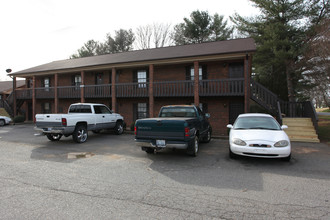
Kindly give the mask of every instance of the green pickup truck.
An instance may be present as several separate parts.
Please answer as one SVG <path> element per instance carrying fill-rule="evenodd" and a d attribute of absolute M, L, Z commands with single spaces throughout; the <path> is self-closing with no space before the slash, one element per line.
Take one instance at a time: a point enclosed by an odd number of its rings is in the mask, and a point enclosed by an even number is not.
<path fill-rule="evenodd" d="M 161 108 L 158 118 L 152 118 L 140 119 L 136 121 L 134 131 L 135 129 L 135 141 L 137 146 L 141 147 L 142 150 L 148 153 L 153 153 L 161 150 L 167 148 L 182 149 L 186 150 L 188 155 L 197 156 L 200 141 L 205 142 L 209 142 L 211 138 L 212 129 L 208 121 L 210 114 L 204 114 L 200 109 L 200 108 L 193 105 L 174 105 L 172 106 L 165 106 Z"/>

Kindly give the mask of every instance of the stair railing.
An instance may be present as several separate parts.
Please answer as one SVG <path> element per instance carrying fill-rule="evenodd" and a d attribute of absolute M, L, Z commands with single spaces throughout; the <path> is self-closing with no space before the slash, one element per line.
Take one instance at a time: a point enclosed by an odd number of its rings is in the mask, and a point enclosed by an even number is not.
<path fill-rule="evenodd" d="M 312 119 L 315 130 L 317 131 L 318 127 L 318 118 L 315 109 L 310 101 L 304 102 L 290 102 L 284 101 L 278 98 L 278 96 L 260 84 L 256 82 L 251 79 L 251 99 L 258 103 L 273 114 L 277 119 L 280 124 L 282 124 L 282 114 L 288 117 L 307 117 Z"/>
<path fill-rule="evenodd" d="M 7 100 L 3 100 L 4 108 L 11 117 L 14 117 L 13 111 L 11 107 L 8 103 Z"/>
<path fill-rule="evenodd" d="M 262 106 L 266 109 L 271 112 L 271 114 L 278 116 L 279 113 L 277 104 L 278 100 L 279 100 L 277 95 L 272 92 L 265 87 L 251 79 L 251 99 L 253 100 Z"/>

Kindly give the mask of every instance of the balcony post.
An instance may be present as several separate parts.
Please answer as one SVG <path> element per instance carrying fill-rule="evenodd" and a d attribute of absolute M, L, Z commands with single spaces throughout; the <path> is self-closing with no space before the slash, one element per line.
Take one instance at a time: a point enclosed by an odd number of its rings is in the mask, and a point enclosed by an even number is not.
<path fill-rule="evenodd" d="M 34 75 L 32 78 L 32 110 L 33 122 L 35 122 L 36 108 L 36 90 L 35 92 L 36 84 L 36 78 Z"/>
<path fill-rule="evenodd" d="M 54 112 L 57 113 L 58 113 L 58 100 L 59 102 L 58 95 L 58 87 L 57 89 L 58 85 L 58 73 L 55 73 L 55 74 L 54 78 L 55 76 L 54 92 L 55 98 L 54 96 L 55 107 Z"/>
<path fill-rule="evenodd" d="M 154 95 L 153 90 L 154 74 L 154 66 L 155 65 L 151 64 L 149 66 L 149 117 L 154 117 Z"/>
<path fill-rule="evenodd" d="M 199 63 L 200 62 L 196 61 L 194 63 L 194 102 L 195 106 L 199 106 Z"/>
<path fill-rule="evenodd" d="M 16 100 L 16 77 L 13 77 L 13 92 L 12 90 L 13 94 L 13 110 L 14 118 L 17 114 L 17 109 L 16 105 L 17 107 Z"/>
<path fill-rule="evenodd" d="M 251 67 L 250 69 L 251 57 L 247 53 L 246 56 L 244 60 L 244 112 L 247 113 L 250 111 L 250 101 L 249 103 L 250 97 L 250 75 Z"/>
<path fill-rule="evenodd" d="M 81 103 L 85 103 L 85 95 L 84 97 L 85 89 L 85 72 L 83 71 L 81 71 L 81 83 L 80 87 L 81 97 Z"/>
<path fill-rule="evenodd" d="M 117 111 L 116 106 L 117 105 L 116 100 L 116 69 L 114 66 L 112 69 L 111 82 L 112 84 L 111 89 L 112 105 L 112 109 L 115 113 Z"/>

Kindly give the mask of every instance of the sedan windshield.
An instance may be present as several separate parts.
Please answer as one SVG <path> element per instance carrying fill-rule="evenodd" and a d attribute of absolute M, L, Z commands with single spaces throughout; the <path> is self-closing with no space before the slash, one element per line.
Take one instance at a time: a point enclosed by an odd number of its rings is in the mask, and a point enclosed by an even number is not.
<path fill-rule="evenodd" d="M 234 124 L 234 129 L 256 129 L 275 130 L 281 130 L 280 126 L 279 125 L 274 118 L 266 117 L 262 117 L 252 116 L 250 117 L 241 117 L 236 120 Z"/>

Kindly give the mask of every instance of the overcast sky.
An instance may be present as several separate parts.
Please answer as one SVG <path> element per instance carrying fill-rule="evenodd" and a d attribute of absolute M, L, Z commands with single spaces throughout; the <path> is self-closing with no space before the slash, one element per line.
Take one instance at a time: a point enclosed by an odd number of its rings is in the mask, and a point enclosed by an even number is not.
<path fill-rule="evenodd" d="M 163 1 L 149 0 L 124 0 L 120 1 L 102 0 L 0 0 L 0 28 L 1 32 L 0 37 L 0 80 L 11 80 L 7 76 L 6 69 L 10 68 L 15 72 L 43 64 L 58 60 L 68 59 L 73 54 L 86 42 L 91 39 L 99 41 L 104 41 L 107 33 L 114 35 L 115 30 L 131 28 L 134 32 L 138 26 L 156 23 L 168 23 L 173 25 L 183 22 L 183 17 L 188 17 L 192 11 L 199 10 L 208 11 L 212 16 L 216 13 L 223 15 L 227 19 L 236 12 L 243 16 L 252 16 L 257 14 L 258 10 L 253 7 L 251 2 L 247 0 L 170 0 Z"/>

